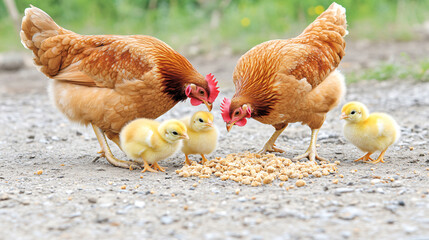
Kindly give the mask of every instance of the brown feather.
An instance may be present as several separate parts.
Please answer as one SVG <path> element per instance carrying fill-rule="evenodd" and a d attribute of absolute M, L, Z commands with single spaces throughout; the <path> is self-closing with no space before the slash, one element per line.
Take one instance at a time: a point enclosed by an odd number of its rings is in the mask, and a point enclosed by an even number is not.
<path fill-rule="evenodd" d="M 43 11 L 35 7 L 27 8 L 22 23 L 21 37 L 22 43 L 34 53 L 34 63 L 39 66 L 40 71 L 52 79 L 50 90 L 57 106 L 69 119 L 84 124 L 91 123 L 99 127 L 112 139 L 116 139 L 122 127 L 128 122 L 136 118 L 156 118 L 168 111 L 178 102 L 186 99 L 185 90 L 187 84 L 193 83 L 208 89 L 207 83 L 202 75 L 195 70 L 188 60 L 163 42 L 153 37 L 147 36 L 121 36 L 107 35 L 85 36 L 74 33 L 59 26 Z"/>
<path fill-rule="evenodd" d="M 233 78 L 236 90 L 231 102 L 230 112 L 245 104 L 250 104 L 253 110 L 252 117 L 261 122 L 272 125 L 291 122 L 302 122 L 314 126 L 324 122 L 324 114 L 338 104 L 338 100 L 342 94 L 341 81 L 336 74 L 328 84 L 322 84 L 327 77 L 339 64 L 344 54 L 345 42 L 343 38 L 346 34 L 346 25 L 345 12 L 342 7 L 333 4 L 328 10 L 323 13 L 296 38 L 285 40 L 273 40 L 259 44 L 250 50 L 240 58 L 234 71 Z M 320 105 L 312 101 L 321 101 Z M 329 97 L 328 93 L 334 96 Z M 329 91 L 330 87 L 334 91 Z"/>

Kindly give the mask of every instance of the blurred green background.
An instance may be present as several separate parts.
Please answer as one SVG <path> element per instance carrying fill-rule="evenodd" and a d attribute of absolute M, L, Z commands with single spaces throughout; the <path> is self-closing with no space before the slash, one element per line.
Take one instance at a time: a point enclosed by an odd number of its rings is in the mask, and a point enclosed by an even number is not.
<path fill-rule="evenodd" d="M 48 13 L 57 23 L 63 27 L 81 34 L 140 34 L 151 35 L 161 39 L 180 51 L 195 46 L 200 46 L 195 50 L 197 54 L 203 54 L 207 52 L 214 52 L 224 48 L 230 49 L 233 53 L 243 53 L 253 46 L 269 39 L 293 37 L 301 31 L 333 2 L 330 0 L 264 0 L 140 0 L 45 0 L 41 1 L 23 0 L 15 0 L 18 11 L 22 17 L 25 8 L 31 4 L 40 8 Z M 350 34 L 348 39 L 367 39 L 379 41 L 390 40 L 397 40 L 401 41 L 414 40 L 419 37 L 415 32 L 415 27 L 420 25 L 428 19 L 429 1 L 419 0 L 341 0 L 337 2 L 346 8 Z M 0 51 L 23 50 L 13 22 L 9 15 L 4 1 L 0 1 Z"/>

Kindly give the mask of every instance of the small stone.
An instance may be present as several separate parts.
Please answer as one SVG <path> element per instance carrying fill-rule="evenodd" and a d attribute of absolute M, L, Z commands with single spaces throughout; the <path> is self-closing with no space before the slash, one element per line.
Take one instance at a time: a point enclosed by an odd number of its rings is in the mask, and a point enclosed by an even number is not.
<path fill-rule="evenodd" d="M 337 188 L 336 190 L 335 188 L 334 194 L 338 196 L 345 193 L 350 193 L 355 191 L 354 189 L 350 188 Z"/>
<path fill-rule="evenodd" d="M 136 207 L 140 208 L 144 208 L 145 206 L 145 202 L 144 201 L 136 200 L 134 204 Z"/>
<path fill-rule="evenodd" d="M 93 197 L 89 197 L 88 200 L 89 203 L 97 203 L 97 198 Z"/>
<path fill-rule="evenodd" d="M 161 223 L 164 225 L 168 225 L 174 222 L 174 219 L 171 217 L 167 215 L 163 215 L 160 219 Z"/>
<path fill-rule="evenodd" d="M 5 193 L 4 193 L 0 195 L 0 201 L 10 200 L 8 199 L 10 199 L 9 195 L 8 195 Z"/>
<path fill-rule="evenodd" d="M 406 225 L 404 227 L 403 225 L 403 230 L 408 234 L 410 234 L 417 231 L 418 229 L 416 226 Z"/>
<path fill-rule="evenodd" d="M 362 210 L 359 209 L 354 207 L 347 207 L 342 209 L 341 209 L 338 214 L 338 216 L 340 219 L 347 220 L 352 220 L 362 215 Z"/>
<path fill-rule="evenodd" d="M 197 216 L 201 216 L 207 214 L 209 212 L 208 209 L 201 209 L 194 211 L 192 214 L 192 215 Z"/>

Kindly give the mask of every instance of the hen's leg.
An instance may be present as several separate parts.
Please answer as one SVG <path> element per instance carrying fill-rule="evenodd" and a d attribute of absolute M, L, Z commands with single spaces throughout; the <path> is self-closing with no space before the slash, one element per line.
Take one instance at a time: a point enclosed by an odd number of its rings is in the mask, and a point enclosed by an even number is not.
<path fill-rule="evenodd" d="M 387 149 L 386 149 L 382 151 L 377 159 L 370 162 L 371 163 L 375 164 L 376 163 L 380 162 L 384 163 L 384 155 Z"/>
<path fill-rule="evenodd" d="M 200 154 L 202 158 L 201 164 L 203 165 L 208 161 L 207 158 L 203 155 L 205 154 Z"/>
<path fill-rule="evenodd" d="M 122 150 L 120 142 L 119 135 L 117 135 L 113 137 L 110 139 L 112 141 Z"/>
<path fill-rule="evenodd" d="M 278 152 L 282 153 L 285 151 L 281 149 L 275 147 L 275 142 L 278 137 L 284 130 L 287 126 L 288 124 L 286 123 L 282 123 L 284 124 L 274 125 L 273 126 L 276 130 L 260 151 L 258 151 L 259 154 L 263 154 L 267 152 Z"/>
<path fill-rule="evenodd" d="M 315 161 L 315 159 L 322 161 L 328 161 L 328 160 L 322 157 L 318 156 L 316 149 L 316 145 L 317 137 L 319 130 L 320 129 L 312 129 L 310 146 L 308 148 L 305 153 L 294 158 L 293 160 L 299 160 L 305 158 L 307 158 L 312 161 Z"/>
<path fill-rule="evenodd" d="M 368 160 L 375 161 L 369 156 L 372 155 L 372 152 L 369 152 L 362 157 L 355 160 L 353 161 L 357 162 L 355 161 L 360 161 L 362 160 L 363 162 L 367 162 Z"/>
<path fill-rule="evenodd" d="M 92 124 L 91 124 L 98 140 L 101 147 L 100 156 L 94 160 L 94 161 L 98 159 L 100 157 L 105 157 L 109 163 L 115 166 L 125 168 L 134 169 L 138 169 L 142 168 L 135 163 L 131 161 L 126 161 L 115 158 L 112 153 L 108 145 L 104 132 L 98 127 Z"/>

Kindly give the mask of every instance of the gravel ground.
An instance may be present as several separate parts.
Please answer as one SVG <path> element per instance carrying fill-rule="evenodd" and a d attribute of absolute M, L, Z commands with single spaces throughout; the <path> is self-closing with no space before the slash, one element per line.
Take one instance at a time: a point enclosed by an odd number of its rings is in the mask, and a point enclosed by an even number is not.
<path fill-rule="evenodd" d="M 54 108 L 46 93 L 47 80 L 33 68 L 22 68 L 17 71 L 0 71 L 0 212 L 0 239 L 178 239 L 429 239 L 429 151 L 427 141 L 429 137 L 429 83 L 396 80 L 383 82 L 366 81 L 349 85 L 346 101 L 357 100 L 365 102 L 371 111 L 389 112 L 400 123 L 402 136 L 399 142 L 388 150 L 385 163 L 376 165 L 352 161 L 363 154 L 345 140 L 342 134 L 338 107 L 330 113 L 319 134 L 318 149 L 320 155 L 340 162 L 338 173 L 319 178 L 309 177 L 305 187 L 286 190 L 286 186 L 294 185 L 295 180 L 291 179 L 280 188 L 280 180 L 257 188 L 215 178 L 204 179 L 179 177 L 174 171 L 182 167 L 185 156 L 177 154 L 159 164 L 168 168 L 166 173 L 143 173 L 113 167 L 103 159 L 92 163 L 100 146 L 90 129 L 71 123 Z M 218 100 L 214 110 L 216 124 L 221 133 L 218 150 L 208 157 L 222 157 L 230 153 L 259 150 L 272 133 L 273 127 L 251 120 L 244 128 L 236 127 L 227 135 L 221 119 Z M 409 49 L 401 45 L 394 47 L 388 44 L 368 50 L 364 42 L 350 47 L 342 70 L 357 69 L 366 64 L 401 54 L 401 51 L 385 53 L 378 48 Z M 279 156 L 291 158 L 305 151 L 310 141 L 310 128 L 292 123 L 278 139 L 277 145 L 287 151 Z M 219 98 L 232 95 L 229 79 L 237 57 L 195 59 L 197 67 L 203 73 L 212 69 L 224 88 Z M 180 104 L 160 119 L 183 116 L 203 107 L 191 107 L 188 102 Z M 122 159 L 126 156 L 113 146 L 114 153 Z M 418 50 L 407 52 L 412 57 L 422 53 Z M 365 61 L 365 57 L 370 57 L 372 61 Z M 338 184 L 331 183 L 338 178 Z"/>

